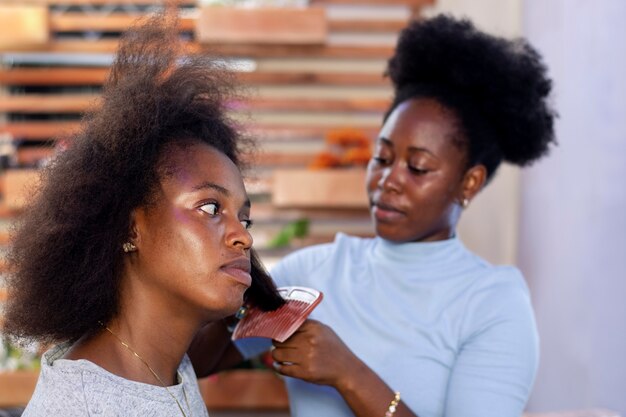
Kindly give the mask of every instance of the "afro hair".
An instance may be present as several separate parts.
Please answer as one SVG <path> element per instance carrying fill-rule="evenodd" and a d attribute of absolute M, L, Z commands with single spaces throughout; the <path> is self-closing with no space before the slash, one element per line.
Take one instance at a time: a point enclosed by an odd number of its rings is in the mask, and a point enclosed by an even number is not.
<path fill-rule="evenodd" d="M 459 119 L 468 151 L 468 165 L 484 164 L 489 179 L 503 160 L 524 167 L 548 153 L 550 144 L 555 142 L 553 125 L 556 115 L 548 101 L 552 85 L 539 53 L 523 39 L 507 40 L 478 31 L 469 20 L 457 20 L 444 14 L 428 20 L 415 21 L 402 31 L 393 57 L 389 60 L 387 72 L 395 88 L 395 96 L 387 117 L 400 102 L 414 98 L 433 98 L 453 111 Z"/>

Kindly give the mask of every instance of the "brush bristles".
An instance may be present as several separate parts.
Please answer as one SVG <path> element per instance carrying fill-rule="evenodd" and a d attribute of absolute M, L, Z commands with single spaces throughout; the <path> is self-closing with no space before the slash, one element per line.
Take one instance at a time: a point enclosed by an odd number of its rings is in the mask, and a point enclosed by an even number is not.
<path fill-rule="evenodd" d="M 248 337 L 264 337 L 273 339 L 282 342 L 288 338 L 298 329 L 321 300 L 321 293 L 318 299 L 309 302 L 298 300 L 287 300 L 283 306 L 273 311 L 264 312 L 257 308 L 253 307 L 248 310 L 245 316 L 238 324 L 233 333 L 232 339 L 235 340 Z"/>

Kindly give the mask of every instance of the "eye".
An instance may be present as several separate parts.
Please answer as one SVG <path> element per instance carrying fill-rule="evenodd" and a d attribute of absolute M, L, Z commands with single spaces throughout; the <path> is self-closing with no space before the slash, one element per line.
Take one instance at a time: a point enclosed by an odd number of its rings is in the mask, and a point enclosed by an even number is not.
<path fill-rule="evenodd" d="M 410 166 L 409 165 L 409 170 L 413 173 L 417 175 L 423 175 L 429 172 L 429 170 L 427 169 Z"/>
<path fill-rule="evenodd" d="M 247 230 L 251 229 L 254 223 L 253 220 L 249 219 L 243 219 L 239 221 L 241 222 L 241 223 L 244 227 Z"/>
<path fill-rule="evenodd" d="M 203 204 L 203 205 L 199 207 L 199 209 L 208 214 L 212 216 L 217 215 L 219 211 L 220 207 L 218 203 L 214 202 L 210 202 L 210 203 Z"/>
<path fill-rule="evenodd" d="M 388 164 L 389 162 L 389 160 L 381 156 L 374 156 L 373 155 L 372 160 L 379 164 L 384 165 Z"/>

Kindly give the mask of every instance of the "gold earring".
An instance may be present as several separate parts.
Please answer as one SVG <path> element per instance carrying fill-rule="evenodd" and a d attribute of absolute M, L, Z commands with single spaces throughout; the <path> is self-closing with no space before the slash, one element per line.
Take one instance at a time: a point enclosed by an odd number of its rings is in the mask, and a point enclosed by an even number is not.
<path fill-rule="evenodd" d="M 137 250 L 137 248 L 134 244 L 130 242 L 127 242 L 122 245 L 122 247 L 124 252 L 127 253 L 132 252 Z"/>
<path fill-rule="evenodd" d="M 460 204 L 463 209 L 466 209 L 468 207 L 470 200 L 467 198 L 463 198 Z"/>

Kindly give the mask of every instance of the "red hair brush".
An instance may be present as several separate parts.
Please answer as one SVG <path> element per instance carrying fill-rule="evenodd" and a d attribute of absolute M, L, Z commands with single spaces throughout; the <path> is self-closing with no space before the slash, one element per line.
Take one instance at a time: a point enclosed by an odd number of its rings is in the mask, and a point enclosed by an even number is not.
<path fill-rule="evenodd" d="M 291 336 L 302 324 L 317 305 L 322 301 L 323 295 L 320 291 L 305 287 L 291 286 L 278 288 L 278 292 L 286 302 L 283 306 L 273 311 L 263 311 L 255 307 L 243 307 L 237 314 L 240 319 L 235 328 L 232 335 L 232 341 L 248 337 L 264 337 L 283 342 Z"/>

